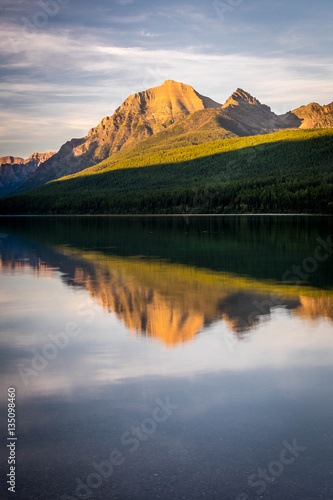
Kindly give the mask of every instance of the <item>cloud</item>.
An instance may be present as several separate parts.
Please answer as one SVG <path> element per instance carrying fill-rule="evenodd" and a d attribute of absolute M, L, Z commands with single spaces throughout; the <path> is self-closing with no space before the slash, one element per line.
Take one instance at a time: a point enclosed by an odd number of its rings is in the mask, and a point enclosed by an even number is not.
<path fill-rule="evenodd" d="M 153 38 L 162 36 L 161 34 L 155 33 L 146 32 L 143 30 L 141 30 L 140 33 L 141 36 L 149 38 Z"/>
<path fill-rule="evenodd" d="M 48 117 L 50 125 L 40 128 L 31 145 L 31 149 L 43 150 L 45 144 L 50 144 L 50 137 L 57 137 L 55 146 L 71 137 L 74 130 L 71 124 L 76 123 L 75 134 L 84 135 L 106 115 L 110 114 L 129 94 L 159 85 L 168 78 L 190 84 L 200 92 L 219 102 L 224 102 L 237 87 L 242 87 L 272 107 L 273 111 L 282 113 L 313 100 L 325 105 L 332 101 L 332 57 L 327 48 L 332 37 L 330 31 L 326 29 L 325 16 L 316 15 L 310 31 L 294 21 L 278 31 L 256 20 L 265 16 L 265 6 L 255 1 L 250 10 L 243 4 L 231 16 L 225 26 L 219 22 L 212 6 L 196 2 L 182 5 L 172 2 L 167 5 L 157 0 L 153 8 L 129 0 L 114 2 L 112 7 L 102 0 L 98 7 L 92 7 L 90 2 L 83 0 L 79 10 L 72 3 L 51 20 L 45 28 L 30 32 L 24 29 L 21 20 L 22 16 L 32 17 L 34 4 L 16 1 L 12 3 L 6 0 L 4 12 L 7 16 L 0 26 L 2 34 L 0 41 L 0 66 L 3 80 L 0 86 L 1 111 L 6 117 L 7 141 L 22 141 L 22 150 L 11 150 L 12 142 L 0 154 L 13 154 L 26 157 L 31 151 L 26 150 L 26 135 L 15 118 L 18 111 L 27 123 Z M 246 23 L 246 15 L 254 17 Z M 13 11 L 16 17 L 8 17 Z M 51 124 L 56 119 L 53 131 Z M 54 131 L 59 125 L 62 130 Z"/>
<path fill-rule="evenodd" d="M 135 23 L 139 23 L 145 21 L 148 17 L 148 15 L 140 14 L 142 15 L 122 16 L 113 16 L 109 17 L 109 21 L 115 23 L 128 23 L 130 24 Z"/>
<path fill-rule="evenodd" d="M 63 142 L 75 136 L 83 136 L 105 116 L 111 114 L 127 96 L 141 90 L 162 84 L 168 78 L 190 84 L 201 93 L 223 103 L 237 87 L 242 87 L 270 106 L 275 112 L 282 113 L 312 101 L 319 101 L 322 105 L 332 101 L 331 84 L 333 73 L 332 58 L 312 58 L 291 56 L 263 57 L 239 53 L 229 54 L 214 54 L 195 47 L 180 49 L 151 49 L 138 46 L 126 47 L 100 45 L 100 40 L 90 36 L 78 37 L 74 40 L 67 32 L 61 36 L 52 34 L 36 35 L 27 40 L 24 51 L 14 57 L 13 62 L 6 60 L 3 81 L 0 85 L 0 95 L 3 101 L 1 118 L 6 124 L 6 133 L 2 136 L 1 155 L 10 154 L 27 157 L 34 150 L 58 149 Z M 25 71 L 30 68 L 23 80 L 20 71 Z M 21 120 L 16 119 L 19 111 Z"/>

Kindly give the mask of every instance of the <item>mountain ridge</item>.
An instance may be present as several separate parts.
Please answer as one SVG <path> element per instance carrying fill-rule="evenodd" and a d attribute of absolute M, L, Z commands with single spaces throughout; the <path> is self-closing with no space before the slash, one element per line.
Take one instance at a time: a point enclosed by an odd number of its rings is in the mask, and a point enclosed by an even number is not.
<path fill-rule="evenodd" d="M 333 103 L 324 106 L 314 103 L 298 108 L 283 115 L 276 115 L 269 106 L 263 104 L 249 93 L 238 87 L 223 105 L 199 93 L 189 85 L 167 79 L 162 85 L 130 95 L 115 111 L 112 116 L 105 116 L 98 125 L 90 129 L 87 135 L 82 138 L 74 138 L 62 145 L 59 151 L 42 163 L 38 169 L 28 173 L 28 175 L 15 192 L 22 192 L 54 180 L 86 170 L 109 158 L 116 160 L 119 153 L 128 151 L 154 137 L 164 136 L 175 143 L 183 144 L 185 137 L 189 144 L 197 144 L 214 140 L 265 134 L 287 129 L 326 128 L 333 127 Z"/>
<path fill-rule="evenodd" d="M 298 118 L 302 120 L 301 128 L 329 128 L 333 127 L 333 102 L 328 105 L 321 106 L 317 103 L 311 103 L 307 105 L 298 108 L 292 111 Z"/>
<path fill-rule="evenodd" d="M 37 170 L 42 163 L 53 156 L 56 152 L 39 153 L 35 152 L 27 159 L 22 159 L 24 158 L 10 156 L 0 157 L 0 197 L 9 195 L 21 186 L 30 175 Z"/>

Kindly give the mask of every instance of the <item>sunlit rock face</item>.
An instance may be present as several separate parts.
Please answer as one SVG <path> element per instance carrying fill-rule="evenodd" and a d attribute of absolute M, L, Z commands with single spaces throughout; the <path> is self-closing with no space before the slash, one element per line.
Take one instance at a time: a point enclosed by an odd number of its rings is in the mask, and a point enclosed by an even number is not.
<path fill-rule="evenodd" d="M 39 172 L 30 176 L 23 189 L 26 190 L 54 179 L 77 172 L 94 165 L 107 158 L 112 154 L 120 151 L 123 147 L 135 144 L 163 130 L 194 112 L 208 108 L 221 108 L 220 104 L 206 97 L 202 96 L 190 86 L 172 80 L 168 80 L 160 86 L 136 93 L 128 97 L 112 116 L 106 116 L 97 127 L 92 128 L 86 136 L 80 139 L 73 139 L 64 144 L 53 158 L 47 162 Z"/>
<path fill-rule="evenodd" d="M 197 93 L 191 86 L 168 80 L 163 85 L 129 96 L 115 112 L 113 116 L 104 118 L 96 128 L 91 129 L 87 137 L 86 146 L 94 141 L 104 138 L 104 142 L 108 145 L 110 153 L 119 151 L 124 145 L 128 146 L 163 130 L 177 121 L 181 120 L 193 112 L 207 108 L 217 108 L 221 106 L 212 100 Z"/>
<path fill-rule="evenodd" d="M 303 129 L 316 128 L 333 128 L 333 101 L 331 104 L 322 106 L 316 103 L 312 103 L 306 106 L 301 106 L 291 112 L 301 120 L 301 124 L 299 128 Z"/>
<path fill-rule="evenodd" d="M 0 157 L 0 166 L 18 164 L 24 164 L 25 162 L 25 160 L 23 158 L 11 156 L 3 156 L 5 157 Z"/>

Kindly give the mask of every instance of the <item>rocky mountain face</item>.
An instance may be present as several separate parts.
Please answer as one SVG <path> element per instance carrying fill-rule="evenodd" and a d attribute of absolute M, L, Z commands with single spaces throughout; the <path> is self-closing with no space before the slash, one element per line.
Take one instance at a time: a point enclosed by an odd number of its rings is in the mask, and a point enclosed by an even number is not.
<path fill-rule="evenodd" d="M 322 106 L 316 103 L 312 103 L 306 106 L 302 106 L 292 111 L 292 114 L 298 117 L 302 122 L 299 128 L 305 129 L 312 128 L 333 128 L 333 101 L 331 104 Z"/>
<path fill-rule="evenodd" d="M 54 152 L 42 153 L 37 153 L 35 152 L 26 160 L 22 158 L 9 156 L 4 157 L 0 157 L 0 197 L 6 196 L 10 194 L 20 187 L 23 182 L 27 179 L 29 175 L 36 171 L 37 168 L 45 161 L 55 154 Z"/>
<path fill-rule="evenodd" d="M 0 157 L 0 165 L 7 165 L 20 164 L 24 164 L 26 160 L 22 159 L 24 158 L 10 156 L 6 156 L 4 157 Z"/>
<path fill-rule="evenodd" d="M 99 163 L 110 156 L 122 150 L 126 150 L 150 137 L 163 133 L 166 140 L 177 142 L 177 135 L 193 134 L 193 143 L 204 141 L 269 133 L 284 129 L 294 128 L 320 128 L 333 127 L 333 103 L 327 106 L 316 104 L 310 104 L 283 115 L 277 115 L 253 96 L 239 88 L 222 105 L 196 92 L 191 86 L 168 80 L 161 85 L 129 96 L 112 116 L 107 116 L 83 138 L 70 140 L 63 145 L 57 153 L 43 161 L 38 168 L 28 172 L 22 181 L 22 176 L 17 182 L 17 192 L 22 192 L 50 181 L 79 172 Z"/>
<path fill-rule="evenodd" d="M 244 132 L 257 133 L 259 134 L 289 128 L 299 128 L 303 129 L 318 128 L 329 128 L 333 127 L 333 101 L 331 104 L 322 106 L 316 103 L 312 103 L 306 106 L 302 106 L 283 115 L 277 115 L 271 111 L 270 107 L 262 104 L 255 98 L 243 90 L 238 88 L 226 102 L 222 107 L 224 113 L 235 120 L 243 128 Z"/>
<path fill-rule="evenodd" d="M 30 176 L 27 182 L 22 186 L 22 190 L 26 190 L 54 179 L 80 171 L 96 164 L 123 148 L 139 142 L 163 130 L 194 112 L 208 108 L 219 108 L 221 105 L 208 98 L 197 93 L 191 86 L 169 80 L 160 86 L 129 96 L 112 116 L 106 117 L 82 139 L 73 139 L 62 146 L 58 153 L 44 164 L 35 174 Z"/>
<path fill-rule="evenodd" d="M 243 90 L 238 88 L 229 98 L 222 107 L 222 114 L 227 116 L 232 119 L 237 123 L 238 133 L 239 136 L 254 135 L 274 132 L 282 129 L 291 128 L 298 128 L 302 121 L 296 116 L 289 113 L 280 116 L 271 111 L 270 107 L 261 103 L 255 98 Z"/>
<path fill-rule="evenodd" d="M 218 140 L 269 133 L 291 128 L 299 128 L 303 121 L 291 112 L 279 116 L 272 112 L 270 107 L 262 104 L 258 100 L 242 89 L 237 89 L 220 108 L 208 108 L 194 112 L 171 125 L 167 129 L 140 143 L 141 152 L 147 149 L 183 146 Z M 130 153 L 138 153 L 132 147 Z"/>

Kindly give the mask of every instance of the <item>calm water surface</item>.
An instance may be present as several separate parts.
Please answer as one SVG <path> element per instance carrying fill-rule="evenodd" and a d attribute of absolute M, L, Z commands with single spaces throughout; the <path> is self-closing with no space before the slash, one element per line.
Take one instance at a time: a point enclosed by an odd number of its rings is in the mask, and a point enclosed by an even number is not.
<path fill-rule="evenodd" d="M 0 497 L 32 500 L 75 499 L 171 499 L 274 499 L 333 500 L 333 397 L 333 242 L 332 217 L 204 217 L 29 217 L 0 219 L 1 401 L 1 439 L 2 484 Z M 7 491 L 7 387 L 16 388 L 16 494 Z"/>

